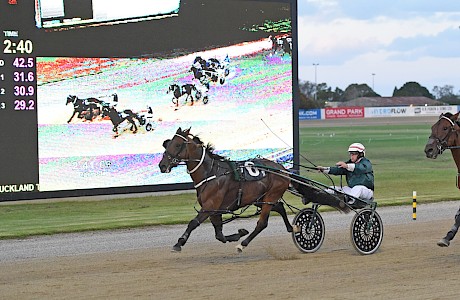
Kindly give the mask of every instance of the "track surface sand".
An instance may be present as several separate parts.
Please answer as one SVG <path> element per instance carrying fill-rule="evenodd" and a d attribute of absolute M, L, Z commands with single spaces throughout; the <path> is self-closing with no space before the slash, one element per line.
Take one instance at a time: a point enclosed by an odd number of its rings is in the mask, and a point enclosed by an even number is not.
<path fill-rule="evenodd" d="M 415 221 L 411 219 L 411 206 L 396 208 L 380 208 L 384 229 L 383 243 L 377 252 L 364 257 L 355 251 L 349 239 L 349 222 L 352 216 L 334 212 L 324 213 L 326 228 L 325 242 L 316 253 L 308 254 L 301 253 L 295 246 L 290 235 L 284 231 L 280 218 L 272 218 L 267 230 L 258 237 L 240 254 L 236 253 L 234 243 L 222 244 L 214 240 L 210 224 L 205 223 L 195 231 L 181 253 L 170 252 L 171 246 L 186 226 L 153 227 L 148 229 L 112 233 L 125 248 L 106 246 L 104 235 L 109 233 L 80 233 L 72 243 L 67 235 L 33 238 L 29 240 L 1 241 L 0 246 L 3 253 L 0 260 L 0 294 L 3 299 L 147 299 L 208 299 L 216 297 L 220 299 L 423 299 L 458 299 L 458 292 L 455 288 L 460 260 L 459 244 L 454 240 L 449 248 L 439 248 L 435 243 L 451 225 L 458 202 L 451 202 L 448 207 L 441 208 L 445 204 L 420 205 L 420 217 Z M 21 243 L 26 257 L 5 260 L 7 249 L 20 249 Z M 251 222 L 237 224 L 251 230 L 256 220 L 247 220 Z M 48 241 L 47 252 L 39 253 L 43 239 Z M 140 246 L 134 236 L 147 232 Z M 207 238 L 199 238 L 200 234 L 204 234 Z"/>

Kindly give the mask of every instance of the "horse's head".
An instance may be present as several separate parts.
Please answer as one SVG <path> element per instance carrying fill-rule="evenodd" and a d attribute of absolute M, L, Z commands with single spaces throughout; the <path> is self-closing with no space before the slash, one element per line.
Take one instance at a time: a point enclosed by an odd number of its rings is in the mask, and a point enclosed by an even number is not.
<path fill-rule="evenodd" d="M 165 140 L 163 143 L 163 147 L 166 149 L 161 160 L 159 164 L 159 167 L 162 173 L 170 173 L 171 169 L 177 166 L 182 162 L 188 159 L 187 145 L 189 141 L 190 128 L 184 131 L 179 127 L 172 139 Z"/>
<path fill-rule="evenodd" d="M 167 94 L 171 92 L 173 92 L 178 89 L 181 88 L 176 84 L 172 84 L 170 85 L 169 86 L 167 92 Z"/>
<path fill-rule="evenodd" d="M 452 114 L 450 113 L 440 114 L 439 120 L 431 127 L 431 134 L 425 147 L 425 151 L 426 157 L 434 159 L 445 150 L 452 146 L 456 146 L 457 137 L 457 133 L 460 129 L 459 124 L 458 126 L 457 121 L 460 113 Z"/>
<path fill-rule="evenodd" d="M 69 95 L 67 98 L 66 103 L 67 106 L 69 103 L 73 103 L 76 99 L 77 97 L 73 95 Z"/>

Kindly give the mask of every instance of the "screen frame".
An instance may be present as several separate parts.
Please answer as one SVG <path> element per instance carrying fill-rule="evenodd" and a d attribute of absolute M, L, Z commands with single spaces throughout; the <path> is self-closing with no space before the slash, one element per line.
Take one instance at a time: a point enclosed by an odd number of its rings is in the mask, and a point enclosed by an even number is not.
<path fill-rule="evenodd" d="M 130 194 L 141 194 L 163 192 L 175 192 L 180 191 L 193 190 L 193 182 L 188 183 L 181 183 L 119 187 L 82 189 L 53 191 L 31 192 L 5 193 L 0 195 L 0 201 L 32 200 L 37 199 L 96 196 L 125 195 L 129 197 Z M 292 40 L 292 115 L 293 143 L 292 147 L 293 155 L 293 167 L 291 171 L 298 172 L 299 158 L 299 114 L 298 116 L 300 93 L 298 86 L 298 40 L 297 1 L 293 0 L 255 0 L 255 2 L 282 2 L 289 3 L 291 8 Z M 247 0 L 238 0 L 242 2 Z"/>

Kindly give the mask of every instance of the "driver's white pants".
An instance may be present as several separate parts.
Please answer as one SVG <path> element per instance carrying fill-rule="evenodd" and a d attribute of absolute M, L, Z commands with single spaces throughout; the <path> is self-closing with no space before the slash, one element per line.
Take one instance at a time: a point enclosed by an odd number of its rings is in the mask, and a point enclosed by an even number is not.
<path fill-rule="evenodd" d="M 365 186 L 361 185 L 358 185 L 351 188 L 347 186 L 341 187 L 330 187 L 334 190 L 331 190 L 332 189 L 325 190 L 330 193 L 334 193 L 334 191 L 335 190 L 339 191 L 349 195 L 353 197 L 365 200 L 371 200 L 373 197 L 373 190 L 370 189 Z"/>

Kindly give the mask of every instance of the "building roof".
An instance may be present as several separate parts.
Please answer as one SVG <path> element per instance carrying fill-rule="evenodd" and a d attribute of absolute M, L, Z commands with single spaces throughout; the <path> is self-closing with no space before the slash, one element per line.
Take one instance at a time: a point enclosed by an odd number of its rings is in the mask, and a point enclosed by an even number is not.
<path fill-rule="evenodd" d="M 339 106 L 348 106 L 346 107 L 354 106 L 377 107 L 400 106 L 437 106 L 446 105 L 445 103 L 425 97 L 421 96 L 415 97 L 362 97 L 354 99 L 349 101 L 336 103 Z"/>

